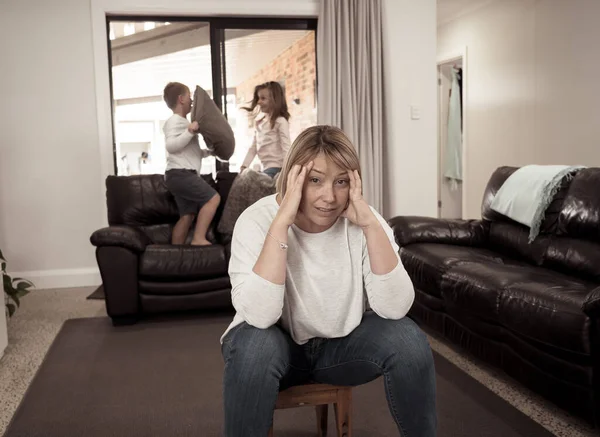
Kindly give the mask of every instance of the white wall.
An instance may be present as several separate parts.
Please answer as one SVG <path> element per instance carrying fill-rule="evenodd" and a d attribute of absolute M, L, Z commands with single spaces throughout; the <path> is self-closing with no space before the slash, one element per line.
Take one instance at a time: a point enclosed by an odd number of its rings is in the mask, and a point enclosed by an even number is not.
<path fill-rule="evenodd" d="M 464 108 L 468 118 L 468 149 L 466 159 L 466 209 L 468 218 L 480 218 L 480 205 L 485 186 L 493 170 L 501 165 L 550 164 L 581 164 L 591 166 L 600 166 L 600 82 L 597 78 L 600 70 L 600 52 L 597 47 L 600 36 L 597 20 L 600 15 L 600 2 L 593 0 L 501 0 L 438 28 L 438 54 L 451 53 L 468 46 L 468 62 L 467 101 Z"/>
<path fill-rule="evenodd" d="M 100 176 L 94 81 L 94 75 L 89 2 L 78 0 L 62 0 L 55 2 L 27 0 L 3 2 L 0 24 L 1 58 L 0 87 L 3 109 L 0 119 L 0 245 L 12 272 L 20 271 L 41 286 L 65 283 L 57 277 L 73 276 L 74 283 L 97 281 L 94 252 L 89 241 L 90 233 L 100 226 L 102 196 L 98 188 Z"/>
<path fill-rule="evenodd" d="M 384 172 L 384 216 L 388 218 L 398 215 L 414 215 L 437 216 L 437 141 L 436 4 L 436 0 L 384 0 L 384 84 L 386 129 L 385 138 L 388 147 Z M 422 117 L 418 120 L 411 120 L 410 105 L 418 106 Z"/>
<path fill-rule="evenodd" d="M 150 7 L 135 0 L 58 0 L 51 2 L 39 0 L 23 0 L 4 4 L 0 18 L 0 40 L 4 42 L 1 50 L 0 91 L 5 109 L 0 121 L 0 246 L 8 259 L 10 270 L 33 280 L 39 288 L 99 284 L 94 249 L 88 240 L 91 233 L 106 224 L 105 177 L 113 173 L 107 57 L 104 12 L 198 15 L 226 14 L 317 16 L 319 0 L 265 0 L 254 2 L 243 0 L 198 1 L 190 0 L 155 0 Z M 401 1 L 384 0 L 387 11 L 385 15 L 386 87 L 386 139 L 391 146 L 385 185 L 391 187 L 386 196 L 388 206 L 384 212 L 388 216 L 402 213 L 432 215 L 436 213 L 436 172 L 435 83 L 435 0 Z M 410 104 L 420 105 L 422 120 L 409 120 Z"/>

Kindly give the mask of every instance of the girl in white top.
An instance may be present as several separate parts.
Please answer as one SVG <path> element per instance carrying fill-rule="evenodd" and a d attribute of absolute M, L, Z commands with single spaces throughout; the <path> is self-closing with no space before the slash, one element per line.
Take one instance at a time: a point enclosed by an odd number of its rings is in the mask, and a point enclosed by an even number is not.
<path fill-rule="evenodd" d="M 273 178 L 280 172 L 285 157 L 290 147 L 289 119 L 290 117 L 283 89 L 279 83 L 271 81 L 255 87 L 254 94 L 250 107 L 242 109 L 255 113 L 257 106 L 260 110 L 255 119 L 255 131 L 254 138 L 240 169 L 242 171 L 249 166 L 257 154 L 261 163 L 262 171 Z"/>
<path fill-rule="evenodd" d="M 401 436 L 434 437 L 436 432 L 435 375 L 431 351 L 425 336 L 415 323 L 406 316 L 414 300 L 413 284 L 402 264 L 392 230 L 385 221 L 362 197 L 360 165 L 355 149 L 341 129 L 329 126 L 315 126 L 302 132 L 291 147 L 277 182 L 277 194 L 263 198 L 245 210 L 237 220 L 232 238 L 229 271 L 235 317 L 221 339 L 225 362 L 224 379 L 225 437 L 265 437 L 271 426 L 278 392 L 290 386 L 312 382 L 351 386 L 363 384 L 383 375 L 389 408 Z"/>

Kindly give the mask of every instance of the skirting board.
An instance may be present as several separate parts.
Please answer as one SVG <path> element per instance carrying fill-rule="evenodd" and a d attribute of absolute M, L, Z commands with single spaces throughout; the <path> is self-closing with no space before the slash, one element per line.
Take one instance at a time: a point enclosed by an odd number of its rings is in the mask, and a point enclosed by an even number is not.
<path fill-rule="evenodd" d="M 67 269 L 62 269 L 38 271 L 14 272 L 9 272 L 13 278 L 17 277 L 29 280 L 35 285 L 35 290 L 44 289 L 67 288 L 89 286 L 98 286 L 102 283 L 99 271 L 97 267 L 89 268 Z"/>

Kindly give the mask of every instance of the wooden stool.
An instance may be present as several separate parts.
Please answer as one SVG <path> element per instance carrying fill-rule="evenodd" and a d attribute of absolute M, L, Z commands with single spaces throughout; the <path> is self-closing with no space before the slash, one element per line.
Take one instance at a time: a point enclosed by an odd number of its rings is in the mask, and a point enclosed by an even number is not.
<path fill-rule="evenodd" d="M 293 386 L 279 393 L 275 409 L 280 409 L 293 408 L 301 406 L 314 405 L 316 408 L 317 424 L 318 428 L 317 433 L 318 437 L 327 437 L 328 410 L 328 404 L 334 404 L 336 420 L 337 437 L 351 437 L 351 419 L 352 397 L 352 387 L 336 386 L 325 384 L 305 384 L 307 385 Z M 269 437 L 273 437 L 273 426 L 269 432 Z"/>

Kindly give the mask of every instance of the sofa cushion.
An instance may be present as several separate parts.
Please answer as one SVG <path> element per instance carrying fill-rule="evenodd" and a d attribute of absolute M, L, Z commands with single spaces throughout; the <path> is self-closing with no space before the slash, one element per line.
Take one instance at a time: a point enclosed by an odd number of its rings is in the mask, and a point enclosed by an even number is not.
<path fill-rule="evenodd" d="M 170 244 L 172 236 L 172 232 L 174 225 L 169 223 L 162 224 L 144 226 L 140 226 L 139 229 L 151 240 L 153 244 Z"/>
<path fill-rule="evenodd" d="M 455 307 L 488 321 L 500 324 L 526 340 L 581 353 L 589 353 L 589 320 L 582 310 L 583 301 L 596 284 L 579 280 L 545 268 L 524 264 L 502 264 L 490 262 L 455 264 L 444 274 L 442 284 L 442 295 L 447 305 Z"/>
<path fill-rule="evenodd" d="M 489 240 L 490 247 L 494 250 L 508 257 L 521 259 L 535 265 L 541 265 L 549 243 L 550 238 L 540 234 L 533 242 L 529 243 L 529 228 L 521 224 L 510 221 L 496 221 L 490 223 Z"/>
<path fill-rule="evenodd" d="M 171 244 L 172 238 L 172 232 L 175 224 L 160 224 L 162 225 L 140 226 L 139 228 L 152 242 L 153 244 L 162 245 L 166 245 Z M 206 236 L 207 240 L 214 244 L 219 242 L 216 230 L 216 224 L 214 219 L 207 231 Z M 193 239 L 195 226 L 196 222 L 194 221 L 188 233 L 184 244 L 189 245 Z"/>
<path fill-rule="evenodd" d="M 473 314 L 484 320 L 497 323 L 499 321 L 498 304 L 503 290 L 510 284 L 528 277 L 529 273 L 536 269 L 536 267 L 524 264 L 520 265 L 514 264 L 509 265 L 491 260 L 465 264 L 455 264 L 445 272 L 441 285 L 442 296 L 447 305 L 452 306 Z"/>
<path fill-rule="evenodd" d="M 553 237 L 544 256 L 544 266 L 563 272 L 569 275 L 596 282 L 600 284 L 600 244 L 595 242 L 564 237 Z"/>
<path fill-rule="evenodd" d="M 165 282 L 166 281 L 149 281 L 141 280 L 139 283 L 139 290 L 140 294 L 163 296 L 177 296 L 192 295 L 202 293 L 209 293 L 213 291 L 231 289 L 230 281 L 228 276 L 220 276 L 215 278 L 198 280 Z"/>
<path fill-rule="evenodd" d="M 225 161 L 229 160 L 233 154 L 235 147 L 235 137 L 231 127 L 226 119 L 215 103 L 205 90 L 199 86 L 196 86 L 190 115 L 191 121 L 196 121 L 199 125 L 199 132 L 202 136 L 208 147 L 216 156 Z"/>
<path fill-rule="evenodd" d="M 595 284 L 579 280 L 550 270 L 539 268 L 525 276 L 521 280 L 508 284 L 502 292 L 498 304 L 499 321 L 502 325 L 525 338 L 568 351 L 590 354 L 590 321 L 583 311 L 583 304 L 590 291 L 595 288 Z"/>
<path fill-rule="evenodd" d="M 404 266 L 412 280 L 415 287 L 428 294 L 441 298 L 441 284 L 443 275 L 451 266 L 462 263 L 476 262 L 490 262 L 503 263 L 512 261 L 503 259 L 501 255 L 487 249 L 434 243 L 415 243 L 401 248 L 400 255 Z"/>
<path fill-rule="evenodd" d="M 264 197 L 275 193 L 276 189 L 276 180 L 261 172 L 257 172 L 253 170 L 248 169 L 238 175 L 233 182 L 221 217 L 217 229 L 220 234 L 222 234 L 224 243 L 230 242 L 237 219 L 245 209 Z"/>
<path fill-rule="evenodd" d="M 224 246 L 214 244 L 210 246 L 170 245 L 149 245 L 141 256 L 139 273 L 141 278 L 159 281 L 167 281 L 172 280 L 183 281 L 197 279 L 208 279 L 226 275 L 228 266 Z"/>
<path fill-rule="evenodd" d="M 558 234 L 564 236 L 580 239 L 600 242 L 600 196 L 596 193 L 600 184 L 600 168 L 588 168 L 580 171 L 574 178 L 571 183 L 558 220 Z"/>

